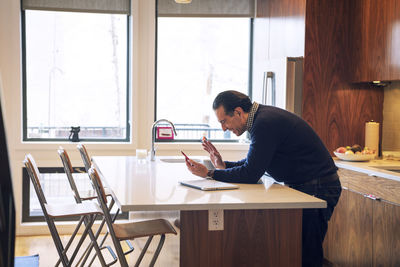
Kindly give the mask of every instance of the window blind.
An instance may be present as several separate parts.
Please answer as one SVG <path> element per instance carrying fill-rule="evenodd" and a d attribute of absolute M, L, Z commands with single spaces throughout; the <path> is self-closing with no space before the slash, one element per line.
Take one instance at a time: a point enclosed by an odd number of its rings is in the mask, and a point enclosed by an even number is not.
<path fill-rule="evenodd" d="M 37 10 L 60 11 L 85 12 L 97 13 L 120 14 L 130 14 L 130 0 L 22 0 L 22 10 Z"/>
<path fill-rule="evenodd" d="M 158 16 L 163 17 L 254 17 L 255 7 L 255 0 L 192 0 L 192 2 L 188 4 L 179 4 L 172 0 L 158 0 L 157 7 Z"/>

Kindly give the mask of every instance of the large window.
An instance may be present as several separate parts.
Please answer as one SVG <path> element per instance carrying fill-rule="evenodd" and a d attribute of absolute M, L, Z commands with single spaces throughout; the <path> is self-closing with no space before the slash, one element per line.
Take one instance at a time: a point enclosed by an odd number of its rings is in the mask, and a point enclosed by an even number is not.
<path fill-rule="evenodd" d="M 188 140 L 200 140 L 203 135 L 212 140 L 233 140 L 238 138 L 228 131 L 223 133 L 212 109 L 212 102 L 218 93 L 227 90 L 236 90 L 248 94 L 249 87 L 251 48 L 251 18 L 232 18 L 216 17 L 212 18 L 200 17 L 158 17 L 157 38 L 157 83 L 156 113 L 157 119 L 170 119 L 176 126 L 178 134 L 174 139 L 179 141 Z"/>
<path fill-rule="evenodd" d="M 32 141 L 39 140 L 69 140 L 71 127 L 80 127 L 79 136 L 81 140 L 129 141 L 129 129 L 128 52 L 128 14 L 111 14 L 30 10 L 25 10 L 23 14 L 24 30 L 23 42 L 24 52 L 24 140 Z"/>

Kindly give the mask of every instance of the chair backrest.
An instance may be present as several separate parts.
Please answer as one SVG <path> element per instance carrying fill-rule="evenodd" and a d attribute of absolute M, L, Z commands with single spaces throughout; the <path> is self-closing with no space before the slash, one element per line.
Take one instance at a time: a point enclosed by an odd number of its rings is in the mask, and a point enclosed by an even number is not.
<path fill-rule="evenodd" d="M 107 205 L 107 200 L 103 185 L 99 173 L 93 164 L 92 166 L 88 171 L 89 176 L 93 186 L 96 192 L 99 205 L 102 209 L 104 218 L 106 222 L 109 233 L 115 248 L 117 252 L 118 258 L 120 262 L 120 266 L 128 266 L 125 256 L 122 250 L 121 244 L 116 235 L 113 224 L 113 219 L 111 218 L 110 211 Z M 134 265 L 137 266 L 139 265 Z"/>
<path fill-rule="evenodd" d="M 91 160 L 86 148 L 83 144 L 79 144 L 78 143 L 77 148 L 79 151 L 83 162 L 86 170 L 87 173 L 91 167 Z"/>
<path fill-rule="evenodd" d="M 76 249 L 69 260 L 67 256 L 55 223 L 54 218 L 55 218 L 54 213 L 51 218 L 47 210 L 47 202 L 40 183 L 40 177 L 41 175 L 35 162 L 31 154 L 27 154 L 23 162 L 27 170 L 35 189 L 41 207 L 47 224 L 49 229 L 58 253 L 60 257 L 59 263 L 61 260 L 64 266 L 71 266 L 72 262 L 76 255 L 77 250 Z M 83 221 L 83 216 L 78 224 L 78 228 Z M 67 250 L 71 243 L 66 244 L 66 248 Z M 73 238 L 71 236 L 71 242 Z M 77 234 L 75 232 L 73 235 Z"/>
<path fill-rule="evenodd" d="M 27 170 L 29 177 L 30 177 L 33 184 L 38 198 L 39 198 L 39 202 L 47 203 L 45 196 L 41 187 L 40 180 L 40 176 L 41 176 L 36 163 L 31 154 L 27 154 L 23 162 Z"/>
<path fill-rule="evenodd" d="M 27 154 L 23 162 L 27 170 L 29 177 L 30 177 L 35 190 L 40 204 L 43 212 L 47 221 L 48 217 L 47 211 L 45 205 L 47 202 L 40 183 L 40 176 L 41 176 L 35 161 L 32 156 L 31 154 Z"/>
<path fill-rule="evenodd" d="M 73 192 L 74 196 L 75 199 L 77 203 L 81 203 L 82 201 L 78 190 L 75 182 L 73 176 L 74 171 L 69 157 L 68 154 L 64 148 L 60 146 L 58 150 L 57 151 L 60 157 L 63 164 L 64 170 L 68 179 L 68 181 Z"/>
<path fill-rule="evenodd" d="M 88 173 L 92 183 L 93 187 L 95 190 L 96 191 L 99 203 L 102 209 L 104 208 L 108 212 L 107 202 L 107 198 L 105 192 L 104 187 L 100 178 L 99 171 L 98 173 L 97 169 L 93 166 L 90 168 Z"/>

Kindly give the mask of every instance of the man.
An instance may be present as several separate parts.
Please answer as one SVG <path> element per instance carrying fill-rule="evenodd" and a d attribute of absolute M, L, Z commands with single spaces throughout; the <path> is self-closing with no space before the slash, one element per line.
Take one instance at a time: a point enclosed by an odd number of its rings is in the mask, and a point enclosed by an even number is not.
<path fill-rule="evenodd" d="M 283 182 L 290 187 L 327 201 L 327 209 L 304 209 L 303 213 L 302 262 L 303 266 L 322 266 L 323 258 L 323 252 L 322 243 L 327 231 L 327 223 L 330 218 L 340 196 L 341 188 L 337 173 L 337 168 L 323 143 L 311 127 L 303 120 L 294 114 L 276 107 L 252 103 L 249 97 L 237 91 L 226 91 L 219 94 L 213 102 L 213 108 L 223 130 L 229 130 L 238 136 L 242 135 L 246 131 L 250 132 L 251 140 L 250 147 L 246 158 L 236 162 L 223 161 L 221 155 L 211 142 L 204 140 L 203 147 L 209 154 L 215 170 L 209 170 L 203 165 L 191 160 L 186 162 L 188 169 L 194 174 L 201 177 L 210 177 L 216 180 L 235 183 L 256 183 L 266 172 L 278 182 Z"/>

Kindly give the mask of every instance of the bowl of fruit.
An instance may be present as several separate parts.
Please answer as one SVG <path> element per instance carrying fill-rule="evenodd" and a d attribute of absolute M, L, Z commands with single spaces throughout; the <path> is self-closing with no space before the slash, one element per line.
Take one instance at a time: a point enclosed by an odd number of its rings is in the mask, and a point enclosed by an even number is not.
<path fill-rule="evenodd" d="M 340 147 L 335 150 L 334 153 L 339 159 L 347 161 L 368 161 L 375 158 L 375 151 L 370 149 L 367 147 L 363 148 L 359 145 L 356 144 L 352 146 Z"/>

